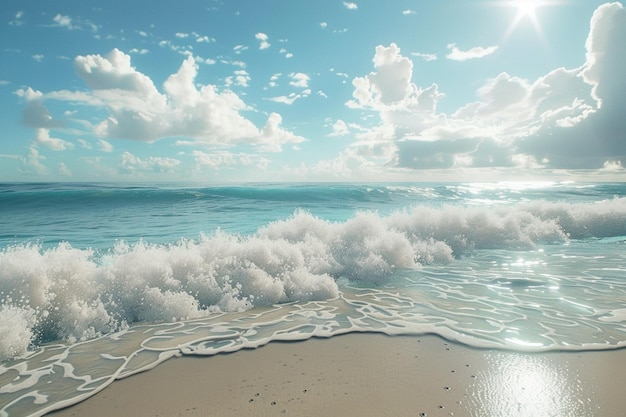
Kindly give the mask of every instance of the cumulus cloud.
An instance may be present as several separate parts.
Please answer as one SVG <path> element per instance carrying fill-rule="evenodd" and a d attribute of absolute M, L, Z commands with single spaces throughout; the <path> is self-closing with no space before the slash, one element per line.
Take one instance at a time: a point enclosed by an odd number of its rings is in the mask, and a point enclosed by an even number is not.
<path fill-rule="evenodd" d="M 621 40 L 626 38 L 626 12 L 620 3 L 602 5 L 593 15 L 587 46 L 586 62 L 582 67 L 572 69 L 558 68 L 535 80 L 528 80 L 506 73 L 499 74 L 488 80 L 476 90 L 476 101 L 470 102 L 449 114 L 437 113 L 437 106 L 443 95 L 436 84 L 426 87 L 420 87 L 414 79 L 413 64 L 395 44 L 377 47 L 373 58 L 374 72 L 353 79 L 353 97 L 345 104 L 350 108 L 370 111 L 379 116 L 379 124 L 357 133 L 353 149 L 366 158 L 383 158 L 387 166 L 416 169 L 443 169 L 457 167 L 581 168 L 612 169 L 618 166 L 614 162 L 626 159 L 626 143 L 623 136 L 626 126 L 623 99 L 626 95 L 626 57 Z M 484 49 L 467 51 L 467 55 L 478 56 L 489 51 Z"/>
<path fill-rule="evenodd" d="M 306 74 L 302 73 L 290 73 L 289 76 L 292 80 L 288 84 L 295 87 L 304 88 L 308 88 L 308 82 L 310 81 L 310 77 Z"/>
<path fill-rule="evenodd" d="M 25 89 L 18 89 L 15 94 L 26 101 L 26 106 L 22 113 L 22 123 L 28 127 L 37 128 L 46 128 L 46 129 L 63 127 L 64 123 L 61 121 L 53 119 L 48 109 L 43 103 L 43 93 L 29 87 Z"/>
<path fill-rule="evenodd" d="M 244 87 L 248 87 L 250 82 L 251 78 L 248 72 L 244 70 L 235 70 L 233 76 L 226 77 L 225 82 L 226 87 L 229 87 L 233 85 Z"/>
<path fill-rule="evenodd" d="M 181 163 L 180 160 L 171 158 L 155 157 L 151 157 L 144 159 L 136 156 L 129 152 L 124 152 L 121 157 L 119 168 L 120 173 L 125 174 L 133 174 L 139 172 L 171 172 Z"/>
<path fill-rule="evenodd" d="M 268 159 L 258 155 L 242 153 L 234 153 L 226 151 L 222 151 L 206 152 L 198 150 L 194 150 L 192 154 L 194 158 L 197 168 L 206 167 L 213 169 L 230 168 L 240 166 L 252 166 L 262 170 L 266 169 L 270 161 Z"/>
<path fill-rule="evenodd" d="M 296 93 L 297 92 L 293 92 L 287 95 L 284 95 L 268 98 L 269 101 L 290 105 L 299 99 L 308 97 L 313 92 L 308 88 L 308 84 L 311 78 L 307 74 L 294 72 L 287 75 L 290 77 L 289 86 L 304 89 Z M 271 76 L 269 86 L 272 87 L 276 87 L 278 80 L 282 74 L 278 73 Z"/>
<path fill-rule="evenodd" d="M 70 30 L 75 28 L 72 24 L 72 20 L 69 16 L 58 14 L 53 18 L 53 20 L 58 26 L 63 27 L 70 29 Z"/>
<path fill-rule="evenodd" d="M 547 167 L 558 168 L 604 168 L 607 161 L 626 160 L 626 142 L 623 137 L 626 130 L 626 121 L 623 98 L 626 97 L 626 51 L 623 46 L 623 39 L 626 39 L 626 9 L 619 3 L 611 3 L 600 6 L 595 12 L 591 20 L 590 31 L 585 45 L 586 51 L 586 62 L 580 69 L 572 71 L 561 87 L 574 85 L 573 90 L 579 94 L 568 105 L 550 113 L 546 112 L 546 119 L 541 128 L 520 142 L 519 149 L 533 156 Z M 581 83 L 592 89 L 590 94 L 582 94 L 580 87 Z"/>
<path fill-rule="evenodd" d="M 400 48 L 393 43 L 388 47 L 380 45 L 376 47 L 376 52 L 373 60 L 375 71 L 364 77 L 356 77 L 352 83 L 355 88 L 352 99 L 347 104 L 350 108 L 368 108 L 378 110 L 386 110 L 392 107 L 402 108 L 407 106 L 432 107 L 426 103 L 429 101 L 427 96 L 437 89 L 435 84 L 429 89 L 424 90 L 419 88 L 412 82 L 413 64 L 411 60 L 401 55 Z M 436 101 L 439 94 L 435 93 L 431 98 Z M 432 106 L 437 105 L 433 102 Z"/>
<path fill-rule="evenodd" d="M 282 118 L 278 113 L 271 113 L 265 125 L 261 130 L 261 135 L 256 140 L 257 144 L 261 147 L 262 150 L 274 152 L 280 151 L 283 144 L 290 143 L 300 143 L 306 140 L 302 137 L 294 134 L 281 128 Z"/>
<path fill-rule="evenodd" d="M 106 56 L 94 55 L 78 56 L 74 63 L 76 71 L 90 89 L 90 92 L 59 91 L 43 94 L 30 89 L 20 90 L 15 94 L 23 96 L 27 102 L 25 122 L 34 127 L 52 127 L 45 125 L 52 123 L 41 106 L 35 108 L 30 104 L 47 99 L 63 100 L 104 108 L 108 116 L 95 125 L 94 131 L 101 139 L 122 138 L 150 142 L 169 137 L 189 137 L 200 143 L 222 146 L 248 144 L 263 149 L 280 150 L 285 143 L 295 143 L 305 140 L 285 130 L 276 123 L 276 116 L 270 115 L 264 127 L 258 128 L 239 112 L 250 109 L 240 97 L 229 89 L 221 90 L 214 85 L 198 85 L 196 81 L 198 66 L 193 55 L 188 55 L 176 73 L 169 76 L 163 84 L 163 88 L 160 92 L 150 78 L 133 67 L 130 56 L 115 48 Z M 231 83 L 245 85 L 250 78 L 245 71 L 235 73 Z"/>
<path fill-rule="evenodd" d="M 79 18 L 73 18 L 69 16 L 60 14 L 56 14 L 53 19 L 54 24 L 52 25 L 70 30 L 82 30 L 87 29 L 95 32 L 98 30 L 98 26 L 87 20 Z"/>
<path fill-rule="evenodd" d="M 36 147 L 32 146 L 29 149 L 29 150 L 27 155 L 21 158 L 21 172 L 27 174 L 38 174 L 42 175 L 47 173 L 47 169 L 45 165 L 41 162 L 46 158 L 40 154 Z"/>
<path fill-rule="evenodd" d="M 332 132 L 328 135 L 331 136 L 344 136 L 349 134 L 350 130 L 348 124 L 344 121 L 340 119 L 338 119 L 332 126 Z"/>
<path fill-rule="evenodd" d="M 344 1 L 343 3 L 344 7 L 350 10 L 354 10 L 358 9 L 358 5 L 356 3 L 352 2 L 346 2 Z"/>
<path fill-rule="evenodd" d="M 39 128 L 36 132 L 36 136 L 34 142 L 35 144 L 43 146 L 55 151 L 62 151 L 73 148 L 75 146 L 70 142 L 57 138 L 50 137 L 48 129 Z"/>
<path fill-rule="evenodd" d="M 260 41 L 259 49 L 263 50 L 268 48 L 272 45 L 268 42 L 269 36 L 264 33 L 257 33 L 255 36 L 256 39 Z"/>
<path fill-rule="evenodd" d="M 466 51 L 461 50 L 454 44 L 450 44 L 447 46 L 450 51 L 446 56 L 447 59 L 458 61 L 463 61 L 471 59 L 483 58 L 484 57 L 493 54 L 498 48 L 497 46 L 481 47 L 474 47 Z"/>

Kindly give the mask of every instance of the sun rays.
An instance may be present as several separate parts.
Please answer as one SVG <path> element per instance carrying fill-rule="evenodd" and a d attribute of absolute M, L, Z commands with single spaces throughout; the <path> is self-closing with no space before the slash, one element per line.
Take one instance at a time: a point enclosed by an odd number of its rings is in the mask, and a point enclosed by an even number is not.
<path fill-rule="evenodd" d="M 543 31 L 538 18 L 538 13 L 539 9 L 554 3 L 552 0 L 503 0 L 498 2 L 499 5 L 509 8 L 512 8 L 516 10 L 515 16 L 508 27 L 505 36 L 506 40 L 517 28 L 517 27 L 527 20 L 532 24 L 536 33 L 543 39 Z"/>

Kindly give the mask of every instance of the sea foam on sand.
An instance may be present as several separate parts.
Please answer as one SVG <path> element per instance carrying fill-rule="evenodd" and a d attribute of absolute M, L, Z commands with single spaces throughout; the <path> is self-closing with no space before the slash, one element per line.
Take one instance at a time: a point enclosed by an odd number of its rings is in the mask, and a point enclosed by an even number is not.
<path fill-rule="evenodd" d="M 79 404 L 51 414 L 55 417 L 87 415 L 93 417 L 117 415 L 142 416 L 268 416 L 272 415 L 315 416 L 500 416 L 515 417 L 544 416 L 622 416 L 626 403 L 622 390 L 623 365 L 626 361 L 626 350 L 583 352 L 522 353 L 485 349 L 474 349 L 448 342 L 436 336 L 387 336 L 379 334 L 350 334 L 327 339 L 311 339 L 303 342 L 273 343 L 260 348 L 202 358 L 188 357 L 171 359 L 153 370 L 115 382 L 100 393 Z"/>

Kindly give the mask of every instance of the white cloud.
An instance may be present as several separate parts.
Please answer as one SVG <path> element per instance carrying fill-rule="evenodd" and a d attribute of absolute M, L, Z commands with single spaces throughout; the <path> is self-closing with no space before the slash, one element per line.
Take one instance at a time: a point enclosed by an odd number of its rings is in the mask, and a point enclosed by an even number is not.
<path fill-rule="evenodd" d="M 378 181 L 384 176 L 388 177 L 389 171 L 387 169 L 383 175 L 383 168 L 365 157 L 357 153 L 354 149 L 348 148 L 340 153 L 337 157 L 327 160 L 321 160 L 310 166 L 303 163 L 296 168 L 287 169 L 287 174 L 289 179 L 325 181 Z"/>
<path fill-rule="evenodd" d="M 218 62 L 216 60 L 209 58 L 203 58 L 199 56 L 196 55 L 194 58 L 198 63 L 203 63 L 207 65 L 214 65 Z"/>
<path fill-rule="evenodd" d="M 216 42 L 216 39 L 205 35 L 206 36 L 200 36 L 196 37 L 196 42 L 199 43 L 209 43 Z"/>
<path fill-rule="evenodd" d="M 197 150 L 192 151 L 192 152 L 197 168 L 206 167 L 217 170 L 220 169 L 232 167 L 244 167 L 253 166 L 264 171 L 266 169 L 270 161 L 266 158 L 257 155 L 241 153 L 233 153 L 225 151 L 205 152 Z"/>
<path fill-rule="evenodd" d="M 454 44 L 450 44 L 446 47 L 452 52 L 446 55 L 446 58 L 457 61 L 463 61 L 471 59 L 483 58 L 484 57 L 493 54 L 498 48 L 498 46 L 480 47 L 474 47 L 466 51 L 461 50 Z"/>
<path fill-rule="evenodd" d="M 119 170 L 122 174 L 133 174 L 139 172 L 173 172 L 176 167 L 182 163 L 178 160 L 173 158 L 151 157 L 144 159 L 138 157 L 129 152 L 125 152 L 122 154 Z"/>
<path fill-rule="evenodd" d="M 277 117 L 271 114 L 265 126 L 259 129 L 239 112 L 250 109 L 239 96 L 230 90 L 221 91 L 214 85 L 200 85 L 196 83 L 198 66 L 193 56 L 189 54 L 176 73 L 169 76 L 163 84 L 163 93 L 158 90 L 150 78 L 132 67 L 130 56 L 114 48 L 105 58 L 99 55 L 78 56 L 75 60 L 76 71 L 92 91 L 85 92 L 56 91 L 44 95 L 31 89 L 18 90 L 17 94 L 32 103 L 43 98 L 69 101 L 87 106 L 96 106 L 106 110 L 108 116 L 95 125 L 94 132 L 103 139 L 122 138 L 150 142 L 169 137 L 183 137 L 192 138 L 198 143 L 218 146 L 246 144 L 260 148 L 276 150 L 286 143 L 304 140 L 285 131 L 276 123 Z M 249 76 L 246 71 L 237 71 L 232 82 L 247 83 Z M 39 116 L 30 121 L 39 128 L 47 118 Z M 311 94 L 306 89 L 302 94 Z M 275 134 L 271 139 L 267 134 Z"/>
<path fill-rule="evenodd" d="M 278 81 L 282 75 L 281 73 L 275 73 L 270 77 L 270 81 L 268 83 L 268 87 L 273 88 L 277 87 L 278 85 Z"/>
<path fill-rule="evenodd" d="M 333 132 L 328 135 L 332 137 L 335 136 L 344 136 L 349 134 L 350 132 L 348 125 L 343 120 L 339 119 L 332 125 L 332 131 Z"/>
<path fill-rule="evenodd" d="M 29 87 L 25 89 L 18 89 L 15 93 L 17 96 L 25 100 L 27 104 L 22 113 L 22 123 L 28 127 L 37 128 L 59 128 L 64 126 L 63 122 L 53 119 L 48 110 L 43 103 L 43 93 Z"/>
<path fill-rule="evenodd" d="M 356 3 L 352 2 L 346 2 L 344 1 L 343 3 L 344 7 L 345 7 L 350 10 L 354 10 L 358 9 L 358 5 Z"/>
<path fill-rule="evenodd" d="M 248 73 L 244 70 L 238 70 L 233 73 L 236 75 L 226 77 L 225 82 L 226 87 L 229 87 L 233 85 L 244 87 L 248 87 L 249 86 L 248 82 L 252 79 L 251 78 Z"/>
<path fill-rule="evenodd" d="M 150 52 L 149 51 L 148 49 L 140 49 L 134 48 L 130 50 L 129 53 L 134 54 L 144 55 Z"/>
<path fill-rule="evenodd" d="M 303 90 L 298 93 L 293 92 L 289 94 L 270 98 L 268 100 L 289 105 L 293 104 L 296 100 L 310 96 L 311 91 L 308 87 L 308 82 L 310 81 L 310 77 L 306 74 L 302 73 L 290 73 L 289 76 L 290 80 L 289 85 L 293 87 L 302 88 Z M 274 74 L 270 80 L 269 87 L 274 87 L 278 84 L 276 82 L 281 74 Z"/>
<path fill-rule="evenodd" d="M 299 93 L 290 93 L 289 95 L 285 96 L 280 96 L 269 98 L 268 100 L 289 105 L 293 104 L 295 101 L 301 98 L 305 98 L 309 96 L 311 94 L 311 90 L 310 89 L 306 89 Z"/>
<path fill-rule="evenodd" d="M 310 77 L 306 74 L 302 73 L 290 73 L 289 76 L 292 79 L 289 83 L 289 85 L 300 88 L 308 88 L 308 82 L 310 81 Z"/>
<path fill-rule="evenodd" d="M 277 152 L 281 151 L 283 145 L 287 143 L 301 143 L 307 140 L 302 137 L 294 134 L 281 128 L 282 118 L 278 113 L 271 113 L 265 125 L 261 130 L 261 135 L 258 137 L 261 150 L 273 152 Z"/>
<path fill-rule="evenodd" d="M 242 45 L 235 45 L 237 46 L 233 47 L 233 52 L 234 50 L 235 54 L 240 54 L 248 49 L 248 46 Z"/>
<path fill-rule="evenodd" d="M 102 139 L 98 139 L 98 145 L 100 146 L 100 150 L 103 152 L 107 152 L 108 153 L 112 152 L 114 148 L 112 144 L 109 142 Z"/>
<path fill-rule="evenodd" d="M 327 22 L 321 22 L 320 25 L 321 28 L 324 29 L 328 26 Z"/>
<path fill-rule="evenodd" d="M 260 41 L 260 44 L 259 49 L 261 49 L 261 50 L 269 48 L 271 45 L 268 41 L 268 35 L 267 35 L 264 33 L 257 33 L 255 36 L 256 39 Z"/>
<path fill-rule="evenodd" d="M 591 19 L 590 31 L 585 45 L 586 51 L 586 61 L 582 68 L 568 71 L 561 71 L 544 82 L 559 93 L 556 98 L 569 104 L 558 107 L 551 112 L 544 111 L 544 124 L 519 144 L 520 150 L 532 155 L 546 166 L 552 168 L 597 168 L 603 168 L 606 161 L 626 160 L 626 144 L 624 137 L 626 122 L 623 99 L 626 95 L 626 61 L 622 40 L 626 38 L 626 9 L 619 3 L 607 3 L 597 8 Z"/>
<path fill-rule="evenodd" d="M 419 169 L 471 168 L 568 169 L 596 169 L 620 171 L 620 161 L 626 160 L 626 145 L 623 134 L 626 130 L 623 99 L 626 95 L 626 61 L 621 40 L 626 38 L 626 10 L 618 2 L 599 6 L 591 20 L 591 28 L 586 44 L 586 62 L 582 67 L 572 69 L 558 68 L 533 81 L 502 73 L 486 81 L 476 92 L 476 101 L 470 102 L 450 114 L 437 113 L 437 104 L 442 96 L 436 83 L 424 89 L 414 82 L 411 60 L 401 55 L 396 45 L 378 46 L 373 60 L 375 71 L 365 76 L 353 78 L 353 99 L 345 103 L 349 108 L 370 110 L 377 116 L 379 123 L 355 134 L 357 141 L 352 146 L 353 150 L 368 160 L 376 160 L 388 167 Z M 338 132 L 343 126 L 337 125 Z"/>
<path fill-rule="evenodd" d="M 57 173 L 62 176 L 66 177 L 70 177 L 73 175 L 72 174 L 71 170 L 67 167 L 65 163 L 61 162 L 58 165 L 57 169 Z"/>
<path fill-rule="evenodd" d="M 98 29 L 98 26 L 87 20 L 82 19 L 78 18 L 71 18 L 70 16 L 58 14 L 53 18 L 54 26 L 61 27 L 70 30 L 79 30 L 88 29 L 95 33 Z"/>
<path fill-rule="evenodd" d="M 72 25 L 72 20 L 69 16 L 58 14 L 53 18 L 53 20 L 58 26 L 63 27 L 64 27 L 71 30 L 75 28 Z"/>
<path fill-rule="evenodd" d="M 24 21 L 22 20 L 24 16 L 24 12 L 22 11 L 18 11 L 15 15 L 13 20 L 11 20 L 9 21 L 9 25 L 18 26 L 20 26 L 24 24 Z"/>
<path fill-rule="evenodd" d="M 443 97 L 436 84 L 426 88 L 419 87 L 413 81 L 413 63 L 407 58 L 402 56 L 398 47 L 394 43 L 388 47 L 378 46 L 373 60 L 375 71 L 364 77 L 356 77 L 353 81 L 353 99 L 346 103 L 349 108 L 368 109 L 378 112 L 381 124 L 356 134 L 358 140 L 354 145 L 354 149 L 365 157 L 381 160 L 386 164 L 402 168 L 423 169 L 450 168 L 461 163 L 480 165 L 486 162 L 477 156 L 488 153 L 492 156 L 486 159 L 497 165 L 511 165 L 510 151 L 500 149 L 500 145 L 492 140 L 485 140 L 493 134 L 502 133 L 503 125 L 510 126 L 517 119 L 494 112 L 495 102 L 502 103 L 508 93 L 514 92 L 513 85 L 517 83 L 524 87 L 528 86 L 516 78 L 511 80 L 504 76 L 482 89 L 480 94 L 484 101 L 464 109 L 465 113 L 450 117 L 436 112 L 438 101 Z M 510 98 L 509 109 L 513 108 L 526 94 Z M 512 85 L 506 88 L 506 81 L 510 81 Z"/>
<path fill-rule="evenodd" d="M 602 170 L 607 171 L 622 171 L 625 169 L 624 168 L 621 161 L 609 160 L 611 161 L 606 161 L 604 162 Z"/>
<path fill-rule="evenodd" d="M 58 138 L 54 138 L 50 137 L 48 129 L 39 128 L 36 132 L 34 143 L 38 145 L 44 146 L 55 151 L 62 151 L 73 148 L 73 144 L 64 140 Z"/>
<path fill-rule="evenodd" d="M 21 158 L 22 172 L 28 174 L 37 174 L 41 175 L 46 174 L 47 170 L 46 166 L 42 164 L 42 161 L 46 159 L 45 157 L 40 155 L 35 146 L 31 146 L 27 155 Z"/>
<path fill-rule="evenodd" d="M 419 98 L 420 92 L 416 85 L 411 82 L 413 67 L 412 61 L 400 54 L 400 49 L 393 42 L 389 47 L 377 46 L 373 60 L 376 71 L 364 77 L 357 77 L 352 81 L 355 88 L 353 95 L 354 100 L 347 102 L 348 106 L 354 108 L 367 108 L 380 109 L 395 103 L 399 105 L 406 100 L 414 101 Z"/>
<path fill-rule="evenodd" d="M 402 14 L 405 15 L 412 15 L 417 13 L 415 11 L 410 9 L 405 9 L 407 10 L 403 10 Z"/>
<path fill-rule="evenodd" d="M 284 54 L 286 59 L 292 58 L 293 56 L 293 54 L 288 52 L 287 51 L 285 48 L 281 48 L 279 52 L 280 54 Z"/>
<path fill-rule="evenodd" d="M 182 39 L 189 37 L 189 35 L 188 33 L 178 32 L 176 34 L 175 32 L 175 37 Z"/>
<path fill-rule="evenodd" d="M 423 59 L 423 60 L 428 62 L 437 60 L 438 59 L 436 54 L 415 52 L 410 54 L 413 56 L 415 56 Z"/>
<path fill-rule="evenodd" d="M 44 59 L 44 55 L 42 54 L 34 54 L 36 55 L 32 55 L 32 58 L 37 61 L 40 62 Z"/>

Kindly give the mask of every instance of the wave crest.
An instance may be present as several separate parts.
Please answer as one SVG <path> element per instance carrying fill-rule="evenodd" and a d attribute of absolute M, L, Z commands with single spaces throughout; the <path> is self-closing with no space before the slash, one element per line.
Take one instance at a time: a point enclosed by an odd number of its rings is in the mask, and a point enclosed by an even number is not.
<path fill-rule="evenodd" d="M 432 263 L 446 264 L 477 249 L 532 249 L 535 245 L 564 242 L 572 238 L 597 238 L 626 235 L 626 199 L 618 198 L 598 203 L 580 204 L 538 202 L 486 208 L 451 206 L 436 208 L 419 206 L 384 217 L 372 212 L 360 213 L 345 222 L 329 222 L 304 211 L 296 211 L 291 217 L 268 224 L 249 237 L 218 232 L 195 241 L 185 240 L 166 245 L 118 242 L 113 249 L 103 252 L 73 248 L 68 242 L 46 250 L 37 244 L 12 245 L 0 251 L 0 359 L 24 354 L 32 344 L 59 339 L 70 341 L 83 340 L 124 328 L 132 323 L 182 320 L 202 317 L 223 311 L 242 311 L 252 307 L 294 301 L 307 301 L 333 298 L 339 295 L 337 280 L 342 278 L 374 285 L 382 283 L 397 269 L 409 269 Z"/>

